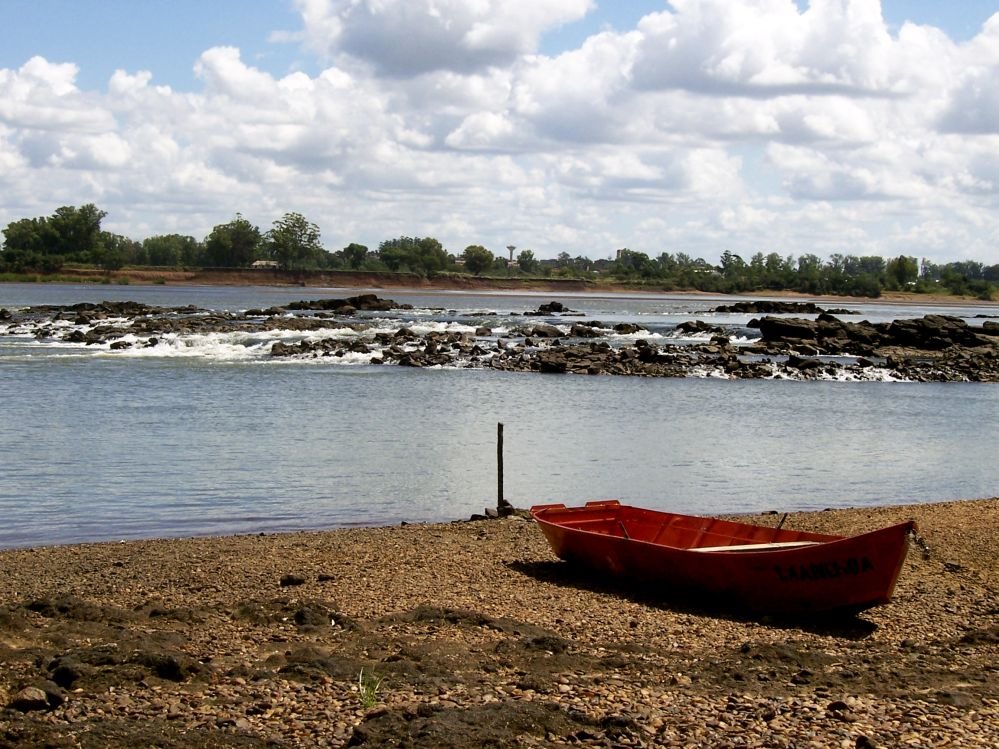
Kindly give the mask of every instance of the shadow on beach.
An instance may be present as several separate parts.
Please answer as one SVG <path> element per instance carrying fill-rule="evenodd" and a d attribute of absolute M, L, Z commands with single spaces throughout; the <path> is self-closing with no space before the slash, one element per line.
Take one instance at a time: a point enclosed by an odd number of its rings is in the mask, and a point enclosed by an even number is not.
<path fill-rule="evenodd" d="M 679 613 L 722 619 L 735 622 L 755 622 L 782 629 L 793 629 L 850 640 L 864 640 L 877 631 L 877 624 L 862 618 L 855 612 L 823 612 L 810 615 L 779 615 L 756 612 L 734 603 L 682 591 L 664 591 L 657 587 L 594 571 L 562 561 L 523 562 L 511 561 L 506 565 L 514 571 L 540 581 L 620 598 L 654 608 Z"/>

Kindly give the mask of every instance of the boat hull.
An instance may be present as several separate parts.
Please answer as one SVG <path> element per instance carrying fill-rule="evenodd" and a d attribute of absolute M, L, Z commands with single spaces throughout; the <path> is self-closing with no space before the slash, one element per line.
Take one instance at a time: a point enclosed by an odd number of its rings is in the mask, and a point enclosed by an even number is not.
<path fill-rule="evenodd" d="M 532 514 L 558 557 L 603 572 L 608 572 L 651 585 L 662 596 L 695 594 L 727 608 L 786 614 L 805 614 L 837 610 L 858 611 L 890 601 L 908 546 L 908 537 L 916 525 L 911 521 L 850 537 L 845 537 L 771 528 L 709 518 L 654 512 L 607 501 L 589 503 L 583 507 L 568 508 L 563 505 L 540 505 L 532 508 Z"/>

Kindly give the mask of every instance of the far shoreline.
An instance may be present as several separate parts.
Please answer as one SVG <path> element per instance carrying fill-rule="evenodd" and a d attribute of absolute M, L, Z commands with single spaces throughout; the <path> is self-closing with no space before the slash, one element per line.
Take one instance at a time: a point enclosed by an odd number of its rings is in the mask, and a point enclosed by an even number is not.
<path fill-rule="evenodd" d="M 616 282 L 595 282 L 584 279 L 506 278 L 461 276 L 440 276 L 429 278 L 409 273 L 346 271 L 318 271 L 298 272 L 267 269 L 210 269 L 188 270 L 162 269 L 125 269 L 109 272 L 92 269 L 73 268 L 50 276 L 35 276 L 35 283 L 85 283 L 121 285 L 216 286 L 258 286 L 362 290 L 404 290 L 431 292 L 465 291 L 486 294 L 509 292 L 566 294 L 598 297 L 602 294 L 661 295 L 696 298 L 774 298 L 792 300 L 810 300 L 841 303 L 931 306 L 944 308 L 973 306 L 999 307 L 999 301 L 941 294 L 922 294 L 911 292 L 884 292 L 878 297 L 862 297 L 805 293 L 786 290 L 763 290 L 737 293 L 705 292 L 691 289 L 675 290 Z"/>

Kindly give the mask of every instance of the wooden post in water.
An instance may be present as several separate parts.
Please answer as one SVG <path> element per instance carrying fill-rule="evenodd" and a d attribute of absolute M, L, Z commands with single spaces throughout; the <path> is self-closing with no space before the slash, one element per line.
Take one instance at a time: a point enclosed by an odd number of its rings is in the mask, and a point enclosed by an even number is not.
<path fill-rule="evenodd" d="M 497 510 L 502 507 L 504 500 L 504 466 L 503 443 L 503 434 L 504 426 L 502 422 L 497 423 Z"/>
<path fill-rule="evenodd" d="M 497 511 L 500 516 L 512 514 L 513 506 L 504 498 L 504 466 L 503 443 L 503 435 L 504 425 L 500 421 L 497 426 Z"/>

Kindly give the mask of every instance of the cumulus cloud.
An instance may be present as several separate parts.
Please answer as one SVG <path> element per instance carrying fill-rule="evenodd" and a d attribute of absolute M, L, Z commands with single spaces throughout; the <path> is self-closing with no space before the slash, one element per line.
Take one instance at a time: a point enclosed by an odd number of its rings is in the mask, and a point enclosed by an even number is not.
<path fill-rule="evenodd" d="M 18 70 L 0 70 L 0 122 L 20 129 L 57 131 L 71 129 L 78 132 L 101 132 L 114 124 L 105 112 L 94 108 L 92 98 L 78 90 L 74 84 L 79 68 L 73 63 L 52 63 L 40 57 L 33 57 Z"/>
<path fill-rule="evenodd" d="M 405 78 L 433 71 L 476 72 L 492 66 L 510 65 L 521 55 L 532 52 L 537 48 L 540 35 L 546 30 L 579 19 L 592 8 L 591 0 L 423 0 L 297 0 L 305 22 L 305 37 L 311 47 L 331 59 L 346 54 L 370 64 L 382 75 Z"/>
<path fill-rule="evenodd" d="M 0 181 L 10 184 L 21 177 L 23 172 L 28 166 L 28 162 L 20 149 L 13 143 L 12 132 L 9 128 L 0 127 Z"/>
<path fill-rule="evenodd" d="M 999 65 L 969 70 L 962 78 L 959 86 L 951 95 L 947 109 L 943 114 L 940 121 L 942 129 L 949 132 L 973 134 L 999 134 L 999 93 L 995 84 L 999 77 Z"/>
<path fill-rule="evenodd" d="M 771 97 L 792 94 L 835 94 L 881 96 L 896 94 L 898 67 L 897 41 L 890 36 L 881 15 L 880 4 L 866 0 L 812 0 L 807 10 L 801 13 L 793 0 L 672 0 L 674 10 L 648 15 L 638 26 L 643 38 L 633 72 L 636 86 L 646 89 L 684 89 L 715 96 Z"/>
<path fill-rule="evenodd" d="M 520 137 L 517 125 L 509 116 L 504 113 L 486 111 L 471 113 L 465 117 L 457 128 L 447 135 L 445 142 L 448 146 L 458 149 L 481 150 L 501 150 L 505 148 L 516 148 L 525 140 Z"/>
<path fill-rule="evenodd" d="M 633 62 L 635 35 L 603 33 L 586 40 L 580 49 L 567 52 L 553 58 L 535 56 L 526 60 L 514 71 L 509 108 L 533 128 L 546 140 L 558 142 L 612 142 L 624 140 L 631 128 L 630 108 L 625 100 L 630 99 L 628 76 Z"/>
<path fill-rule="evenodd" d="M 95 201 L 110 212 L 107 227 L 137 237 L 174 230 L 201 236 L 238 211 L 263 226 L 293 209 L 318 222 L 331 249 L 356 240 L 370 245 L 399 234 L 438 236 L 452 251 L 473 243 L 604 257 L 625 246 L 654 254 L 667 250 L 714 258 L 725 248 L 747 255 L 777 246 L 788 252 L 924 253 L 939 260 L 957 250 L 986 259 L 999 235 L 999 100 L 999 14 L 971 40 L 958 44 L 937 28 L 908 24 L 891 33 L 872 0 L 813 0 L 804 11 L 792 0 L 675 0 L 628 29 L 595 33 L 577 47 L 552 56 L 540 53 L 539 40 L 550 30 L 586 16 L 591 0 L 298 0 L 303 30 L 290 36 L 321 56 L 322 71 L 280 75 L 248 63 L 239 49 L 222 45 L 204 50 L 194 65 L 198 86 L 185 92 L 156 83 L 156 71 L 118 70 L 102 92 L 79 89 L 77 63 L 32 58 L 19 67 L 0 70 L 0 226 L 26 215 L 45 215 L 59 205 Z"/>
<path fill-rule="evenodd" d="M 79 70 L 78 65 L 71 63 L 52 63 L 39 56 L 35 56 L 30 59 L 21 67 L 16 77 L 6 70 L 0 79 L 11 85 L 10 94 L 15 98 L 24 98 L 33 90 L 40 89 L 49 91 L 54 96 L 65 96 L 76 92 L 75 80 Z"/>

